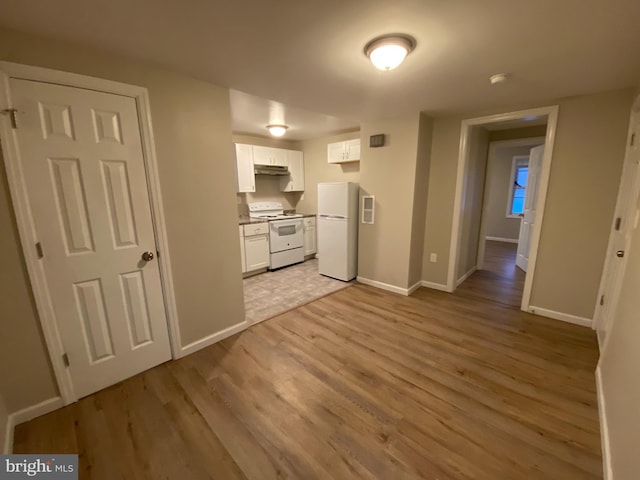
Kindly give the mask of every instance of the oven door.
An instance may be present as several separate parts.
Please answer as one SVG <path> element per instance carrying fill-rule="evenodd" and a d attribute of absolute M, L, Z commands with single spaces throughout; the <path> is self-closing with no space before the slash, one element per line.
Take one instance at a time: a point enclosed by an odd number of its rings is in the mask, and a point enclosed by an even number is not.
<path fill-rule="evenodd" d="M 304 243 L 303 228 L 303 223 L 302 219 L 290 220 L 278 220 L 269 222 L 270 230 L 270 252 L 274 253 L 291 249 L 302 247 Z"/>

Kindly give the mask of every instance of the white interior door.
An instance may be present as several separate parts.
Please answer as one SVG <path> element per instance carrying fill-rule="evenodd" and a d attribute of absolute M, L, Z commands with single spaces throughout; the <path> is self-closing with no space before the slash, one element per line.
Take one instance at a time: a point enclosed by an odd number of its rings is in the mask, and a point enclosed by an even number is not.
<path fill-rule="evenodd" d="M 148 261 L 142 259 L 142 253 L 156 251 L 136 102 L 133 98 L 89 90 L 11 78 L 10 87 L 14 105 L 18 112 L 18 127 L 15 131 L 26 183 L 31 211 L 42 253 L 42 265 L 47 279 L 48 293 L 64 348 L 70 362 L 69 369 L 76 397 L 82 397 L 170 359 L 169 340 L 158 264 L 155 258 Z"/>
<path fill-rule="evenodd" d="M 516 261 L 516 265 L 524 271 L 527 272 L 531 236 L 535 222 L 537 197 L 542 161 L 544 150 L 544 144 L 531 149 L 529 157 L 529 161 L 523 215 L 520 226 Z"/>
<path fill-rule="evenodd" d="M 625 254 L 628 250 L 636 220 L 636 205 L 640 183 L 639 175 L 640 151 L 638 140 L 640 136 L 640 116 L 634 111 L 630 124 L 629 140 L 622 172 L 612 229 L 607 250 L 596 310 L 594 315 L 595 326 L 605 337 L 608 330 L 609 322 L 614 313 L 614 307 L 617 303 L 626 261 Z"/>

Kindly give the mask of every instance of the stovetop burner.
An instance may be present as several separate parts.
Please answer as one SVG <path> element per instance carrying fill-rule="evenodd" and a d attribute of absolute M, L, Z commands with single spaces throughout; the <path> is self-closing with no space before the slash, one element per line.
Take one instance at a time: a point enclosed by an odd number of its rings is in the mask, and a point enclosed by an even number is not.
<path fill-rule="evenodd" d="M 282 202 L 254 202 L 248 204 L 250 218 L 254 218 L 270 220 L 276 220 L 297 218 L 301 218 L 303 216 L 299 214 L 284 213 Z"/>

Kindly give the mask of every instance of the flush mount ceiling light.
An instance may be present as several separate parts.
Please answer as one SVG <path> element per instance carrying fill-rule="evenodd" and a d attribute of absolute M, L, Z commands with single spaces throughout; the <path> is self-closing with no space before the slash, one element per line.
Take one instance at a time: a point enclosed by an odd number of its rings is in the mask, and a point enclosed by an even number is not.
<path fill-rule="evenodd" d="M 384 71 L 388 71 L 396 68 L 403 62 L 405 58 L 416 46 L 416 42 L 414 38 L 403 34 L 390 34 L 378 37 L 370 41 L 364 48 L 365 55 L 369 58 L 375 67 Z"/>
<path fill-rule="evenodd" d="M 508 75 L 503 73 L 499 73 L 501 74 L 495 74 L 489 77 L 489 78 L 491 85 L 495 85 L 498 84 L 503 83 L 508 80 Z"/>
<path fill-rule="evenodd" d="M 269 131 L 272 136 L 279 137 L 283 136 L 288 128 L 288 126 L 284 125 L 277 125 L 273 124 L 275 125 L 269 125 L 266 127 Z"/>

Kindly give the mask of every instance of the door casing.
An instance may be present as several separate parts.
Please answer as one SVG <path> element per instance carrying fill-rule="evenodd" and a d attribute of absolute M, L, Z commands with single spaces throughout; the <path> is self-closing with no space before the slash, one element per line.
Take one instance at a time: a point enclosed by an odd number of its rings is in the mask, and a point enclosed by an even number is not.
<path fill-rule="evenodd" d="M 488 160 L 494 155 L 498 149 L 505 148 L 529 146 L 537 144 L 543 144 L 545 140 L 545 137 L 527 137 L 529 138 L 524 138 L 508 140 L 501 140 L 490 142 L 489 145 Z M 488 206 L 488 197 L 486 193 L 488 186 L 486 178 L 484 188 L 485 192 L 483 200 L 481 219 L 480 235 L 477 259 L 477 269 L 479 270 L 483 269 L 486 246 L 486 240 L 487 227 L 486 218 Z M 488 164 L 487 166 L 487 178 L 488 176 Z"/>
<path fill-rule="evenodd" d="M 499 122 L 521 119 L 527 117 L 547 116 L 547 128 L 544 142 L 546 146 L 542 163 L 536 208 L 536 220 L 531 236 L 531 242 L 528 271 L 526 276 L 521 305 L 521 311 L 531 311 L 530 300 L 537 259 L 537 255 L 543 219 L 556 131 L 559 105 L 550 106 L 468 119 L 462 121 L 457 168 L 457 173 L 452 225 L 447 282 L 447 291 L 452 292 L 457 288 L 456 270 L 461 243 L 461 228 L 462 218 L 461 211 L 465 177 L 469 163 L 471 131 L 473 127 Z"/>
<path fill-rule="evenodd" d="M 139 124 L 152 213 L 152 221 L 158 249 L 161 253 L 158 258 L 163 295 L 168 324 L 172 358 L 181 357 L 181 344 L 166 227 L 162 205 L 162 200 L 149 104 L 148 92 L 146 88 L 98 78 L 43 68 L 0 61 L 0 110 L 12 109 L 11 92 L 9 86 L 10 77 L 99 91 L 134 98 L 137 104 Z M 9 115 L 0 115 L 0 137 L 10 191 L 23 252 L 43 333 L 62 400 L 65 405 L 76 401 L 72 380 L 63 360 L 64 351 L 47 285 L 44 269 L 38 258 L 34 245 L 38 241 L 28 197 L 17 141 Z"/>
<path fill-rule="evenodd" d="M 626 216 L 624 224 L 625 233 L 629 227 L 632 231 L 637 221 L 635 217 L 638 213 L 638 201 L 640 193 L 640 168 L 639 166 L 634 179 L 630 179 L 629 190 L 625 193 L 622 188 L 626 165 L 632 155 L 640 155 L 631 143 L 632 136 L 635 132 L 636 123 L 640 121 L 640 94 L 635 99 L 631 110 L 628 130 L 624 164 L 619 185 L 618 195 L 611 225 L 611 231 L 608 242 L 603 270 L 594 312 L 594 327 L 598 332 L 598 339 L 600 343 L 601 358 L 605 351 L 609 332 L 616 309 L 622 284 L 618 281 L 623 278 L 627 263 L 627 254 L 621 259 L 616 278 L 611 275 L 610 269 L 614 268 L 611 263 L 615 261 L 612 256 L 616 238 L 615 224 L 616 218 Z M 634 144 L 638 145 L 640 138 L 634 138 Z M 604 345 L 602 342 L 601 332 L 605 333 Z M 628 252 L 628 237 L 624 249 Z M 599 301 L 606 296 L 604 305 Z"/>

